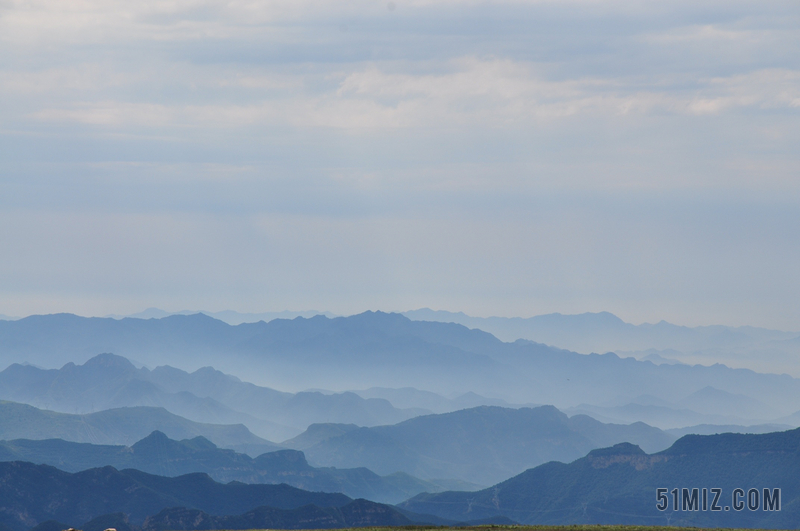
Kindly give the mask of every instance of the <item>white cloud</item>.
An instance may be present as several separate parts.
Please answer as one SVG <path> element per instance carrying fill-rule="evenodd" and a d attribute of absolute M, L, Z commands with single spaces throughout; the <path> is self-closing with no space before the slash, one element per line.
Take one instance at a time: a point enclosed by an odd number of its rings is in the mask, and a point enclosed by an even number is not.
<path fill-rule="evenodd" d="M 696 79 L 694 90 L 673 91 L 668 78 L 651 80 L 643 86 L 640 80 L 585 78 L 554 81 L 543 76 L 536 65 L 505 59 L 482 59 L 463 56 L 444 65 L 441 73 L 396 72 L 396 65 L 371 64 L 349 72 L 338 72 L 328 77 L 341 80 L 321 93 L 306 86 L 302 75 L 279 75 L 208 76 L 196 80 L 204 90 L 236 88 L 263 89 L 275 92 L 269 99 L 263 100 L 260 93 L 245 95 L 246 103 L 223 103 L 187 104 L 178 100 L 167 103 L 136 103 L 120 101 L 74 101 L 61 108 L 45 108 L 33 114 L 40 121 L 75 121 L 80 123 L 121 127 L 132 126 L 162 127 L 169 126 L 226 127 L 320 127 L 347 130 L 408 128 L 497 127 L 534 125 L 577 116 L 624 117 L 634 115 L 718 115 L 722 113 L 796 108 L 800 103 L 800 70 L 767 69 L 721 78 Z M 82 73 L 61 70 L 7 77 L 2 87 L 18 92 L 56 81 L 60 88 L 79 90 L 88 86 L 118 86 L 126 77 L 123 73 L 105 78 L 95 69 Z"/>

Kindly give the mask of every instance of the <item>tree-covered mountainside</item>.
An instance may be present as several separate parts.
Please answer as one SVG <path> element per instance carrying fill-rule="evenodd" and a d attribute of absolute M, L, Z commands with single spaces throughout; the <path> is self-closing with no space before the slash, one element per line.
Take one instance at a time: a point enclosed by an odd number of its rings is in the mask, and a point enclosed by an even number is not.
<path fill-rule="evenodd" d="M 568 464 L 553 462 L 539 466 L 480 492 L 448 492 L 437 494 L 421 494 L 400 505 L 406 509 L 458 520 L 502 515 L 525 524 L 579 524 L 583 523 L 725 527 L 794 528 L 800 518 L 800 429 L 763 434 L 686 435 L 662 452 L 648 455 L 637 446 L 625 443 L 610 448 L 594 450 L 585 457 Z M 765 488 L 771 497 L 780 488 L 780 511 L 766 509 Z M 657 509 L 659 488 L 665 489 L 665 511 Z M 711 489 L 720 489 L 719 510 L 712 510 L 714 494 Z M 746 504 L 738 508 L 734 506 L 734 489 L 743 489 L 738 500 Z M 678 511 L 674 505 L 673 489 L 678 489 Z M 706 510 L 703 509 L 703 489 L 707 489 Z M 693 489 L 697 489 L 697 505 L 693 504 Z M 684 488 L 688 504 L 684 506 Z"/>
<path fill-rule="evenodd" d="M 655 428 L 639 423 L 628 425 L 604 424 L 586 416 L 568 417 L 552 406 L 513 409 L 493 406 L 483 406 L 444 414 L 420 416 L 395 425 L 366 428 L 327 425 L 312 426 L 307 434 L 286 442 L 286 446 L 303 448 L 310 461 L 323 465 L 349 468 L 363 466 L 383 475 L 401 471 L 424 479 L 453 478 L 485 485 L 505 479 L 533 466 L 553 460 L 572 461 L 592 449 L 630 440 L 652 451 L 664 449 L 674 441 L 673 437 Z"/>
<path fill-rule="evenodd" d="M 442 486 L 401 473 L 382 477 L 365 468 L 345 469 L 311 467 L 301 451 L 287 449 L 263 454 L 256 458 L 218 447 L 204 437 L 176 441 L 157 431 L 131 446 L 116 446 L 69 442 L 58 439 L 0 441 L 0 461 L 27 461 L 37 464 L 47 464 L 68 472 L 75 472 L 105 466 L 112 466 L 117 469 L 136 469 L 147 473 L 171 477 L 197 472 L 207 473 L 212 479 L 224 483 L 235 481 L 246 483 L 286 484 L 306 490 L 318 492 L 340 492 L 352 497 L 387 503 L 397 503 L 421 492 L 441 492 Z"/>

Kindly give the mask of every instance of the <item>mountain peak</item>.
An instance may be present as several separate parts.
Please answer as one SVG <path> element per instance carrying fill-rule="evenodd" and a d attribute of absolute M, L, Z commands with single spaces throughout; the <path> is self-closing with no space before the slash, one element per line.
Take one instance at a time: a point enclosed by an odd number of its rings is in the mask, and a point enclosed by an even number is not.
<path fill-rule="evenodd" d="M 261 454 L 255 460 L 255 464 L 268 470 L 277 470 L 286 471 L 290 470 L 297 471 L 302 471 L 312 469 L 306 459 L 305 454 L 301 451 L 289 449 Z"/>
<path fill-rule="evenodd" d="M 623 442 L 624 443 L 619 443 L 611 447 L 597 449 L 590 451 L 587 457 L 591 458 L 594 457 L 629 456 L 642 456 L 647 455 L 639 446 L 631 443 Z"/>
<path fill-rule="evenodd" d="M 111 353 L 102 353 L 91 358 L 85 362 L 83 366 L 87 368 L 97 367 L 98 368 L 112 368 L 135 369 L 135 367 L 127 358 Z"/>
<path fill-rule="evenodd" d="M 174 442 L 165 434 L 159 430 L 155 430 L 147 436 L 135 443 L 132 447 L 135 451 L 138 448 L 149 447 L 155 445 L 162 445 Z"/>

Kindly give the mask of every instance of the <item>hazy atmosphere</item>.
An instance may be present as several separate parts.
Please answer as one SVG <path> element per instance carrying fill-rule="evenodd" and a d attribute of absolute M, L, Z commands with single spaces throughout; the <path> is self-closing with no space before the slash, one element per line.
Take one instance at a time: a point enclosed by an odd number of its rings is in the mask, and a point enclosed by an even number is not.
<path fill-rule="evenodd" d="M 484 316 L 530 316 L 552 312 L 610 311 L 631 323 L 667 321 L 685 325 L 746 324 L 800 331 L 800 60 L 800 12 L 797 2 L 474 1 L 253 2 L 229 1 L 3 0 L 0 11 L 0 314 L 14 316 L 65 311 L 86 315 L 127 314 L 147 308 L 250 311 L 323 310 L 346 316 L 369 309 L 401 311 L 427 307 Z"/>
<path fill-rule="evenodd" d="M 475 0 L 0 0 L 0 531 L 219 531 L 330 529 L 412 530 L 486 529 L 576 531 L 655 531 L 667 529 L 795 529 L 800 517 L 800 1 Z"/>

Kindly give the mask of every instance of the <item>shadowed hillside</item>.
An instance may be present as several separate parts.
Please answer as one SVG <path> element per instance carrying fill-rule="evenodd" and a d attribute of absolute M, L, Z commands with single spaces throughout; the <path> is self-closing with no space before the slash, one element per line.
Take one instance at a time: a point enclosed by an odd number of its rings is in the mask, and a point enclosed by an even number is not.
<path fill-rule="evenodd" d="M 286 484 L 309 491 L 326 492 L 341 492 L 353 498 L 364 498 L 380 502 L 397 503 L 421 492 L 441 492 L 445 487 L 400 473 L 382 477 L 365 468 L 345 469 L 310 467 L 301 451 L 283 450 L 263 454 L 255 458 L 230 450 L 220 449 L 203 436 L 176 442 L 157 430 L 131 446 L 115 446 L 68 442 L 58 439 L 0 441 L 0 461 L 27 461 L 37 464 L 47 464 L 68 472 L 74 472 L 110 465 L 117 469 L 136 469 L 147 473 L 171 477 L 198 472 L 206 473 L 215 480 L 224 483 L 239 481 L 245 483 Z"/>
<path fill-rule="evenodd" d="M 755 435 L 751 434 L 687 435 L 662 452 L 648 455 L 637 446 L 625 443 L 610 448 L 594 450 L 585 457 L 568 464 L 553 462 L 528 470 L 515 477 L 479 492 L 449 492 L 438 494 L 421 494 L 400 505 L 406 509 L 433 514 L 450 519 L 478 518 L 502 515 L 526 524 L 580 524 L 585 523 L 647 525 L 671 524 L 680 526 L 793 528 L 800 517 L 800 428 L 789 431 Z M 709 492 L 707 511 L 699 505 L 687 511 L 679 491 L 678 511 L 674 509 L 673 488 L 702 489 L 720 488 L 719 510 L 712 510 L 713 493 Z M 742 499 L 754 487 L 760 500 L 756 511 L 743 506 L 735 511 L 733 495 L 736 488 L 743 489 Z M 780 511 L 765 510 L 764 488 L 773 496 L 776 488 L 781 489 Z M 667 489 L 666 510 L 661 511 L 656 508 L 658 487 Z M 702 504 L 702 490 L 698 490 L 699 500 Z"/>

